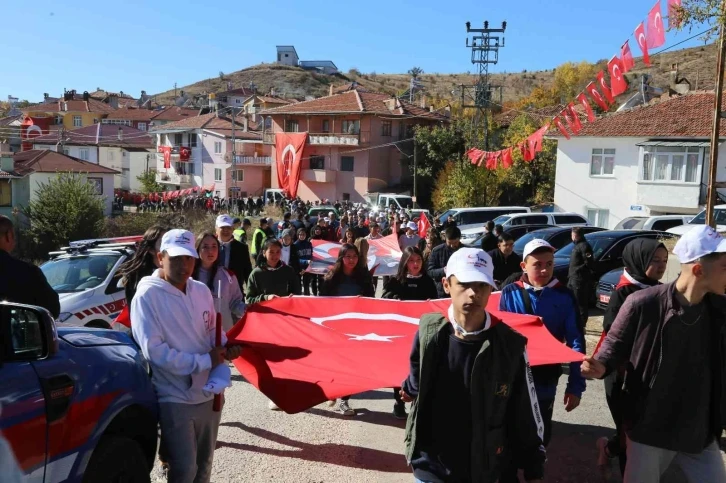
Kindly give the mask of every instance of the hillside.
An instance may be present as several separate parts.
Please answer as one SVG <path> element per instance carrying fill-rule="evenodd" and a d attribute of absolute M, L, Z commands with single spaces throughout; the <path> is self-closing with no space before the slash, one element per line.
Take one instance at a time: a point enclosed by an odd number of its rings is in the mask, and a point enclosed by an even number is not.
<path fill-rule="evenodd" d="M 346 74 L 331 76 L 319 74 L 298 68 L 273 64 L 261 64 L 232 73 L 204 80 L 179 88 L 190 94 L 204 94 L 226 90 L 227 83 L 231 82 L 236 87 L 248 87 L 251 82 L 257 86 L 259 92 L 267 92 L 273 87 L 278 95 L 300 99 L 306 96 L 320 97 L 328 94 L 331 83 L 337 86 L 353 80 L 371 90 L 398 95 L 408 88 L 410 77 L 406 74 L 392 74 L 362 73 L 352 70 Z M 670 82 L 671 65 L 678 62 L 680 75 L 689 80 L 692 89 L 712 89 L 715 81 L 715 70 L 717 51 L 714 43 L 705 46 L 671 51 L 651 56 L 651 67 L 646 67 L 640 58 L 636 58 L 635 68 L 626 75 L 632 89 L 637 89 L 639 84 L 635 82 L 643 73 L 653 76 L 652 86 L 667 87 Z M 534 87 L 551 85 L 554 77 L 554 70 L 513 73 L 491 74 L 492 84 L 503 86 L 503 98 L 505 102 L 518 100 L 529 95 Z M 425 73 L 418 78 L 425 87 L 427 99 L 448 100 L 456 101 L 460 95 L 458 86 L 462 84 L 472 84 L 476 78 L 471 73 L 451 74 Z M 173 98 L 174 90 L 155 95 L 158 103 L 169 103 Z M 597 63 L 606 64 L 604 60 Z"/>

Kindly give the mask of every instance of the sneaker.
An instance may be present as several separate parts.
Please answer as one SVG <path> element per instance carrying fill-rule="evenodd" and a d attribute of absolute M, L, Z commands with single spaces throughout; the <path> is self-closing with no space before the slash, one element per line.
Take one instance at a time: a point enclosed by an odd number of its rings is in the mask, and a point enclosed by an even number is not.
<path fill-rule="evenodd" d="M 356 414 L 355 410 L 350 407 L 348 401 L 344 400 L 341 400 L 338 406 L 338 410 L 342 415 L 347 416 L 353 416 Z"/>
<path fill-rule="evenodd" d="M 270 410 L 279 411 L 280 409 L 271 399 L 268 403 L 268 407 Z"/>
<path fill-rule="evenodd" d="M 327 401 L 327 405 L 330 407 L 334 407 L 337 403 L 337 399 L 332 399 L 334 400 L 329 400 Z"/>
<path fill-rule="evenodd" d="M 405 419 L 407 418 L 407 414 L 405 408 L 405 403 L 395 403 L 394 406 L 393 410 L 393 414 L 396 419 Z"/>

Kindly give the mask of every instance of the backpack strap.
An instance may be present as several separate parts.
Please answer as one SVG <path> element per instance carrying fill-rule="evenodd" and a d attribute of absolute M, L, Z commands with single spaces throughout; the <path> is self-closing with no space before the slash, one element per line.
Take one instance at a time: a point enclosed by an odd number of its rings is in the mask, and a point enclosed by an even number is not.
<path fill-rule="evenodd" d="M 526 313 L 531 315 L 535 315 L 534 312 L 530 295 L 523 285 L 516 284 L 522 298 Z"/>

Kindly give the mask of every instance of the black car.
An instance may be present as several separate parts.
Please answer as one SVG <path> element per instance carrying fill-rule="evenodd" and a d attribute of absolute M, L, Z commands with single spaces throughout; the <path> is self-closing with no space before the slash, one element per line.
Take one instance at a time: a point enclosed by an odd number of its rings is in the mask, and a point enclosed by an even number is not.
<path fill-rule="evenodd" d="M 666 232 L 647 230 L 605 230 L 584 235 L 586 239 L 592 247 L 593 251 L 594 268 L 593 280 L 598 280 L 605 274 L 617 268 L 623 267 L 622 253 L 626 245 L 637 238 L 670 239 L 677 236 Z M 574 245 L 570 243 L 555 253 L 555 262 L 554 275 L 562 284 L 567 284 L 570 258 Z"/>
<path fill-rule="evenodd" d="M 596 287 L 595 296 L 596 306 L 603 310 L 607 309 L 610 299 L 611 294 L 617 285 L 623 273 L 624 269 L 623 267 L 613 270 L 612 270 L 601 277 Z"/>
<path fill-rule="evenodd" d="M 545 226 L 541 229 L 533 231 L 531 230 L 522 236 L 516 239 L 514 247 L 514 252 L 521 256 L 527 243 L 534 239 L 541 239 L 545 240 L 557 250 L 561 249 L 571 242 L 571 233 L 572 227 Z M 606 229 L 590 226 L 580 226 L 585 234 L 602 231 Z"/>
<path fill-rule="evenodd" d="M 513 237 L 515 241 L 519 239 L 530 232 L 552 227 L 552 225 L 534 224 L 528 224 L 524 225 L 518 225 L 506 226 L 503 231 L 507 233 Z M 481 235 L 471 242 L 463 244 L 467 246 L 477 248 L 481 246 L 482 239 L 485 235 L 485 231 Z"/>

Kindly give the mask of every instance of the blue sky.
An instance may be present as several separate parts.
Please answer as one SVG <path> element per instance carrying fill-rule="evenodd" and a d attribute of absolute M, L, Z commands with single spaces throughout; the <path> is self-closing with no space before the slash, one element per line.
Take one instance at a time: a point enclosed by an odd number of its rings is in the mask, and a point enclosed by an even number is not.
<path fill-rule="evenodd" d="M 123 91 L 138 97 L 142 89 L 152 94 L 214 76 L 275 59 L 275 45 L 294 44 L 302 60 L 333 60 L 342 71 L 355 67 L 364 72 L 403 73 L 415 65 L 427 71 L 444 73 L 474 71 L 466 43 L 465 21 L 477 26 L 486 18 L 493 27 L 507 19 L 506 45 L 493 72 L 549 69 L 571 59 L 592 61 L 613 56 L 654 4 L 653 0 L 563 1 L 510 0 L 505 2 L 412 0 L 356 2 L 320 0 L 313 1 L 267 0 L 248 7 L 252 2 L 206 2 L 179 0 L 127 0 L 123 2 L 36 0 L 32 2 L 3 2 L 3 74 L 0 78 L 0 100 L 8 95 L 39 102 L 44 92 L 59 96 L 64 88 L 93 91 L 97 86 L 109 91 Z M 666 47 L 694 34 L 667 32 Z M 639 56 L 637 44 L 631 40 L 633 54 Z M 683 46 L 703 44 L 697 38 Z"/>

